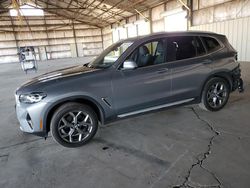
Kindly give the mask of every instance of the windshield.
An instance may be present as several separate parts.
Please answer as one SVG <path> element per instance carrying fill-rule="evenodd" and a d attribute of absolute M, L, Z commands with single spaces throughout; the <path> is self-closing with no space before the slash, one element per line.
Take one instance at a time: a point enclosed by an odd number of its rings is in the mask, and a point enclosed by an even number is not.
<path fill-rule="evenodd" d="M 116 43 L 112 45 L 105 50 L 92 62 L 88 65 L 88 67 L 95 68 L 107 68 L 113 65 L 116 61 L 127 49 L 127 48 L 133 44 L 133 42 L 128 41 L 126 42 L 122 42 Z"/>

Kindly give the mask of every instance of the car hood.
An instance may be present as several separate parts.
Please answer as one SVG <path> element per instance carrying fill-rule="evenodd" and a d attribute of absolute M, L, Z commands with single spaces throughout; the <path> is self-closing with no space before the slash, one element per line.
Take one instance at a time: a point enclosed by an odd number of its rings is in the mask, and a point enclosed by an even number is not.
<path fill-rule="evenodd" d="M 92 72 L 98 70 L 98 69 L 91 68 L 82 65 L 78 66 L 70 67 L 54 71 L 43 74 L 39 76 L 33 78 L 27 82 L 22 85 L 23 86 L 27 86 L 33 84 L 44 82 L 45 82 L 62 78 L 74 76 L 81 74 Z"/>

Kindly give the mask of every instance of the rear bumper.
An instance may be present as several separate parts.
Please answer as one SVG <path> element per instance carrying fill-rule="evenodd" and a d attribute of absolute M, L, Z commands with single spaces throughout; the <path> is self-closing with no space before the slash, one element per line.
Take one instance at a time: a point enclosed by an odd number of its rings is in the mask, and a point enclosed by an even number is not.
<path fill-rule="evenodd" d="M 239 92 L 243 92 L 244 90 L 244 86 L 243 81 L 241 77 L 241 72 L 240 65 L 239 65 L 231 72 L 232 78 L 232 91 L 235 91 L 237 88 Z"/>

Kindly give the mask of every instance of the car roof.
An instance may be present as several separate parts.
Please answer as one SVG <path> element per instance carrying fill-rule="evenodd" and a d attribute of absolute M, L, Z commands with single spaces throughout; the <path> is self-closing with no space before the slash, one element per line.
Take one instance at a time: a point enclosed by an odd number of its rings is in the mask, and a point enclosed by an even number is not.
<path fill-rule="evenodd" d="M 156 37 L 165 37 L 179 35 L 205 35 L 212 36 L 210 35 L 215 36 L 224 36 L 222 35 L 217 33 L 206 31 L 178 31 L 176 32 L 160 32 L 147 35 L 134 37 L 135 38 L 130 38 L 122 40 L 120 41 L 125 42 L 129 42 L 133 41 L 134 43 L 134 41 L 145 40 Z"/>

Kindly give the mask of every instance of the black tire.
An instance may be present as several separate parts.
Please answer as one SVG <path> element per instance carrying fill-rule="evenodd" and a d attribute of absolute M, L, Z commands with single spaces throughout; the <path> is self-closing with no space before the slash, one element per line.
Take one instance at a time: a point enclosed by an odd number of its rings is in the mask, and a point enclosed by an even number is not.
<path fill-rule="evenodd" d="M 230 90 L 229 84 L 228 83 L 225 79 L 217 77 L 215 77 L 208 80 L 203 89 L 201 98 L 201 102 L 199 105 L 202 109 L 210 111 L 218 111 L 222 109 L 227 103 L 229 98 Z M 220 88 L 223 87 L 223 91 L 217 92 L 218 90 L 218 86 L 220 86 Z M 219 84 L 216 89 L 216 84 Z"/>
<path fill-rule="evenodd" d="M 70 102 L 65 104 L 64 104 L 57 109 L 53 115 L 50 126 L 51 126 L 51 130 L 52 136 L 55 140 L 57 142 L 62 145 L 66 147 L 79 147 L 85 144 L 91 140 L 95 135 L 97 131 L 98 127 L 98 119 L 96 114 L 92 108 L 86 105 L 78 103 Z"/>

